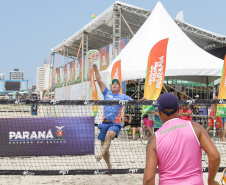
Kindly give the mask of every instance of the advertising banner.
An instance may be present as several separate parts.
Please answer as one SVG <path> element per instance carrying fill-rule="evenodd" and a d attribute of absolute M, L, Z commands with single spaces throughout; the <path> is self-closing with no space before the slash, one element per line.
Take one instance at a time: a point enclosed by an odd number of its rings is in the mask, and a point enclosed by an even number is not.
<path fill-rule="evenodd" d="M 69 84 L 71 76 L 71 64 L 69 62 L 67 65 L 67 84 Z"/>
<path fill-rule="evenodd" d="M 54 74 L 54 87 L 57 87 L 57 68 Z"/>
<path fill-rule="evenodd" d="M 79 61 L 80 61 L 79 75 L 79 82 L 83 81 L 82 80 L 82 76 L 83 70 L 82 72 L 83 68 L 83 61 L 81 57 Z"/>
<path fill-rule="evenodd" d="M 98 94 L 95 82 L 94 75 L 94 70 L 92 67 L 91 72 L 91 94 L 92 100 L 98 100 Z M 96 116 L 98 112 L 99 108 L 99 106 L 97 105 L 93 105 L 92 108 L 92 112 L 93 116 Z"/>
<path fill-rule="evenodd" d="M 87 155 L 94 154 L 94 117 L 50 117 L 48 118 L 0 118 L 0 138 L 1 136 L 0 143 L 1 148 L 0 152 L 0 156 L 42 156 L 65 155 Z"/>
<path fill-rule="evenodd" d="M 225 56 L 224 63 L 222 71 L 221 79 L 220 84 L 218 96 L 218 99 L 226 99 L 226 54 Z M 216 115 L 222 117 L 226 117 L 226 105 L 224 104 L 218 104 L 217 106 L 217 110 Z"/>
<path fill-rule="evenodd" d="M 75 83 L 81 82 L 80 81 L 80 59 L 78 59 L 75 64 Z"/>
<path fill-rule="evenodd" d="M 76 83 L 75 82 L 75 61 L 71 61 L 73 62 L 70 62 L 70 78 L 71 78 L 72 75 L 71 85 L 72 84 Z M 69 80 L 70 80 L 70 79 L 69 79 Z"/>
<path fill-rule="evenodd" d="M 120 83 L 120 86 L 122 87 L 122 82 L 121 73 L 121 60 L 120 60 L 116 62 L 115 62 L 112 68 L 111 77 L 111 81 L 114 79 L 118 79 Z M 120 91 L 121 95 L 122 94 L 122 90 L 123 89 L 121 87 Z"/>
<path fill-rule="evenodd" d="M 64 86 L 63 85 L 64 79 L 64 69 L 62 65 L 60 68 L 60 80 L 61 84 L 60 82 L 60 87 Z"/>
<path fill-rule="evenodd" d="M 108 57 L 109 53 L 109 46 L 107 46 L 105 47 L 100 49 L 100 71 L 102 71 L 108 68 L 109 64 L 109 55 Z"/>
<path fill-rule="evenodd" d="M 64 85 L 66 85 L 67 79 L 67 64 L 65 64 L 63 68 L 64 68 L 64 73 L 63 71 L 64 77 L 64 79 L 63 77 L 64 81 Z"/>
<path fill-rule="evenodd" d="M 112 42 L 109 46 L 109 66 L 111 64 L 114 59 L 114 49 L 113 44 Z"/>
<path fill-rule="evenodd" d="M 27 80 L 23 80 L 22 82 L 21 80 L 21 89 L 19 90 L 23 91 L 28 90 L 28 81 Z"/>
<path fill-rule="evenodd" d="M 168 41 L 169 40 L 168 38 L 160 41 L 154 45 L 149 54 L 148 62 L 147 66 L 145 82 L 144 93 L 144 97 L 146 97 L 148 101 L 149 100 L 157 100 L 160 94 L 162 87 L 164 79 L 165 72 L 166 66 L 166 57 Z M 142 113 L 143 115 L 154 109 L 154 107 L 149 105 L 145 105 L 144 104 Z"/>
<path fill-rule="evenodd" d="M 127 37 L 123 39 L 122 38 L 120 45 L 121 52 L 123 49 L 123 47 L 124 49 L 127 44 Z"/>
<path fill-rule="evenodd" d="M 60 68 L 58 68 L 56 69 L 57 77 L 57 87 L 60 87 L 61 81 L 60 72 Z"/>

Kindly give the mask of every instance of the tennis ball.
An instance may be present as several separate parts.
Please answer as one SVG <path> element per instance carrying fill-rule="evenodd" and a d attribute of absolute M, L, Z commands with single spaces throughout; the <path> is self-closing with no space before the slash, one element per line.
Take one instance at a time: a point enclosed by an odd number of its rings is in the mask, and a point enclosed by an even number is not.
<path fill-rule="evenodd" d="M 92 17 L 95 18 L 96 18 L 96 14 L 93 14 Z"/>

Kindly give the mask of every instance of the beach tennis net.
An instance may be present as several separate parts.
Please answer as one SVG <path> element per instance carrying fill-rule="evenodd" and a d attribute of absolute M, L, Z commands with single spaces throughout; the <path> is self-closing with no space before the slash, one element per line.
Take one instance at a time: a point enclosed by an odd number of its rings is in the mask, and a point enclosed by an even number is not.
<path fill-rule="evenodd" d="M 113 174 L 136 173 L 144 173 L 146 158 L 146 146 L 150 135 L 143 125 L 142 108 L 143 105 L 156 105 L 157 101 L 144 101 L 140 100 L 128 101 L 110 101 L 64 100 L 60 101 L 52 100 L 0 100 L 0 156 L 1 160 L 0 167 L 0 175 L 64 175 L 87 174 Z M 121 115 L 132 115 L 132 123 L 126 127 L 121 129 L 119 136 L 111 142 L 110 153 L 110 157 L 112 168 L 109 170 L 103 158 L 100 162 L 96 161 L 95 156 L 101 153 L 101 142 L 97 138 L 99 132 L 98 125 L 102 123 L 104 106 L 108 106 L 112 111 L 113 116 L 115 110 L 120 111 Z M 202 109 L 207 110 L 206 113 L 194 114 L 193 118 L 205 127 L 208 127 L 208 109 L 213 104 L 224 103 L 224 100 L 195 100 L 197 101 L 185 100 L 179 104 L 186 104 L 190 107 L 197 104 L 202 105 Z M 221 142 L 219 139 L 218 129 L 214 129 L 208 133 L 221 154 L 221 162 L 219 171 L 226 167 L 226 142 Z M 204 173 L 208 171 L 208 157 L 203 150 L 202 164 Z M 133 136 L 131 127 L 135 127 L 142 131 Z"/>

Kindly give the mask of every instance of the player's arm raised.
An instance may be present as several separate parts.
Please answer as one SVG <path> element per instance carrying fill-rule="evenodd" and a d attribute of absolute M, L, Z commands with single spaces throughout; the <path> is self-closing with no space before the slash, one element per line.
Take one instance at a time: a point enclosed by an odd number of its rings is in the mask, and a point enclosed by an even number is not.
<path fill-rule="evenodd" d="M 99 73 L 99 71 L 96 65 L 97 64 L 93 64 L 93 68 L 95 73 L 96 79 L 100 88 L 101 92 L 105 92 L 104 91 L 106 87 L 105 83 L 103 82 Z"/>

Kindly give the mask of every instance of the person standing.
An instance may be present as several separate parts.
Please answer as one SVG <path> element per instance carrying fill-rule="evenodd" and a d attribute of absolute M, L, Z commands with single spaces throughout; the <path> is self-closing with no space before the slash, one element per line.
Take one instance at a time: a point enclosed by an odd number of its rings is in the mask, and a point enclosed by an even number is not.
<path fill-rule="evenodd" d="M 214 118 L 216 121 L 216 128 L 218 128 L 219 133 L 220 141 L 223 141 L 222 130 L 222 121 L 220 116 L 216 116 L 216 112 L 217 106 L 214 104 L 211 105 L 211 109 L 210 116 L 212 117 L 209 117 L 209 125 L 206 129 L 206 130 L 208 133 L 210 129 L 211 130 L 214 126 Z M 218 91 L 216 91 L 216 95 L 214 99 L 218 99 Z"/>
<path fill-rule="evenodd" d="M 151 112 L 150 110 L 150 113 L 155 115 L 153 127 L 154 128 L 154 132 L 156 132 L 163 124 L 161 120 L 160 119 L 159 114 L 156 106 Z"/>
<path fill-rule="evenodd" d="M 183 184 L 188 185 L 203 185 L 202 166 L 202 148 L 208 156 L 209 161 L 208 166 L 209 173 L 208 176 L 208 185 L 218 185 L 218 182 L 214 180 L 220 164 L 220 155 L 217 149 L 203 127 L 197 123 L 179 119 L 178 116 L 179 103 L 177 97 L 170 93 L 165 93 L 160 96 L 157 102 L 159 115 L 163 123 L 163 125 L 150 139 L 147 145 L 146 154 L 146 164 L 143 179 L 143 185 L 155 185 L 155 176 L 157 167 L 158 165 L 159 181 L 159 185 L 169 185 L 167 184 L 179 185 Z"/>
<path fill-rule="evenodd" d="M 185 120 L 192 121 L 192 115 L 191 117 L 192 113 L 193 112 L 189 109 L 188 105 L 184 105 L 183 104 L 182 109 L 179 110 L 179 118 Z"/>
<path fill-rule="evenodd" d="M 99 162 L 103 157 L 109 169 L 111 169 L 112 166 L 110 162 L 110 155 L 109 150 L 111 143 L 111 139 L 112 141 L 115 137 L 117 138 L 119 134 L 122 127 L 123 127 L 121 123 L 121 117 L 122 107 L 124 106 L 118 105 L 115 105 L 111 106 L 104 106 L 104 116 L 102 124 L 98 124 L 98 130 L 99 128 L 100 132 L 97 138 L 101 141 L 101 152 L 100 154 L 95 156 L 97 162 Z M 118 79 L 113 79 L 112 82 L 111 90 L 108 89 L 102 80 L 97 67 L 94 63 L 93 67 L 98 84 L 102 93 L 104 97 L 104 100 L 131 100 L 133 99 L 128 96 L 123 94 L 120 94 L 121 85 Z"/>
<path fill-rule="evenodd" d="M 123 114 L 122 119 L 122 123 L 120 124 L 122 124 L 124 128 L 131 128 L 131 125 L 130 125 L 132 121 L 132 116 L 129 114 Z"/>

